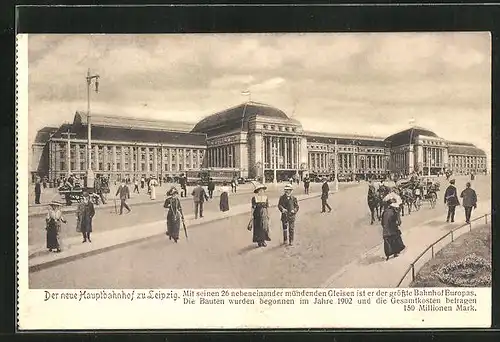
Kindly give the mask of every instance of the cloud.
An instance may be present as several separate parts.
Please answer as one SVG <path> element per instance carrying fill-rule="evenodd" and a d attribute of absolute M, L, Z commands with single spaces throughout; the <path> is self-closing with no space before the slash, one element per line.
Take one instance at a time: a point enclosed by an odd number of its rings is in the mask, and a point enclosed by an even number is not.
<path fill-rule="evenodd" d="M 86 107 L 86 88 L 85 77 L 88 67 L 101 75 L 99 94 L 92 93 L 92 107 L 104 111 L 156 118 L 197 120 L 209 114 L 245 101 L 240 91 L 250 89 L 253 100 L 278 107 L 303 122 L 319 128 L 337 131 L 389 134 L 396 128 L 405 126 L 411 116 L 436 129 L 455 127 L 449 134 L 469 135 L 477 144 L 489 141 L 489 121 L 491 102 L 491 36 L 485 32 L 444 33 L 381 33 L 221 34 L 115 35 L 31 35 L 29 39 L 29 88 L 30 132 L 49 124 L 58 124 L 63 119 L 71 120 L 75 111 Z M 462 131 L 462 127 L 469 127 L 471 132 Z M 476 125 L 469 124 L 472 117 Z"/>

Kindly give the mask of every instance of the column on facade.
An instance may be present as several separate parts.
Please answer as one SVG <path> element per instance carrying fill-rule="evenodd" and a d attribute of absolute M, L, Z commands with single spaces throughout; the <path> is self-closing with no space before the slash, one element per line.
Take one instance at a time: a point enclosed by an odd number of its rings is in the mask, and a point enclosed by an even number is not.
<path fill-rule="evenodd" d="M 122 145 L 120 148 L 120 153 L 121 151 L 120 158 L 121 158 L 120 163 L 120 167 L 119 171 L 124 171 L 125 169 L 125 146 Z"/>
<path fill-rule="evenodd" d="M 75 144 L 74 146 L 75 152 L 75 169 L 76 171 L 80 171 L 80 162 L 81 164 L 80 151 L 79 144 Z"/>
<path fill-rule="evenodd" d="M 175 148 L 175 170 L 172 171 L 177 171 L 177 172 L 181 170 L 180 159 L 180 154 L 179 156 L 180 149 Z"/>
<path fill-rule="evenodd" d="M 94 151 L 94 168 L 92 168 L 96 171 L 100 170 L 99 169 L 99 159 L 98 148 L 99 148 L 97 144 L 96 143 L 93 147 Z"/>
<path fill-rule="evenodd" d="M 289 160 L 288 156 L 289 150 L 289 145 L 288 147 L 289 139 L 285 137 L 283 140 L 284 142 L 284 157 L 285 169 L 287 169 L 290 167 L 288 166 Z"/>
<path fill-rule="evenodd" d="M 152 170 L 156 175 L 158 172 L 158 150 L 155 146 L 153 149 L 153 170 Z"/>

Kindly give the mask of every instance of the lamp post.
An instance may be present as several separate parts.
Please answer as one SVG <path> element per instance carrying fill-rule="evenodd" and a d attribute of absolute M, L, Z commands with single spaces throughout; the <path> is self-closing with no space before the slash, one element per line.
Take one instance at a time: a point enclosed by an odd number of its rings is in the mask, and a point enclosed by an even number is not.
<path fill-rule="evenodd" d="M 94 173 L 91 166 L 92 157 L 91 134 L 91 125 L 90 102 L 90 88 L 92 84 L 92 81 L 94 81 L 95 87 L 95 91 L 97 94 L 99 85 L 99 80 L 100 76 L 96 74 L 92 76 L 89 68 L 86 76 L 87 88 L 87 153 L 87 187 L 92 189 L 94 180 Z"/>

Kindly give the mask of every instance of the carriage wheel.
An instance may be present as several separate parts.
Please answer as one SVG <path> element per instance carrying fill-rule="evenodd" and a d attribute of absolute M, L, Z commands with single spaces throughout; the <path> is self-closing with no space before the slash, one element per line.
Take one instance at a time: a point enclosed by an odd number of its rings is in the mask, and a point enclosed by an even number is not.
<path fill-rule="evenodd" d="M 437 197 L 438 196 L 434 193 L 432 193 L 430 199 L 430 204 L 432 209 L 435 208 Z"/>

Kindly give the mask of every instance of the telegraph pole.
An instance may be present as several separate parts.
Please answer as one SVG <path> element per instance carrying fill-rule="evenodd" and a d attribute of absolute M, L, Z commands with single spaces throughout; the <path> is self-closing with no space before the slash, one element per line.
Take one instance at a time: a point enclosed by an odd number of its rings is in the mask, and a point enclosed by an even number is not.
<path fill-rule="evenodd" d="M 97 75 L 91 75 L 89 67 L 86 78 L 87 86 L 87 188 L 92 188 L 94 181 L 94 173 L 91 166 L 92 158 L 91 133 L 91 123 L 90 100 L 90 88 L 92 84 L 92 81 L 94 81 L 95 87 L 95 91 L 97 94 L 99 85 L 99 80 L 100 76 L 96 74 Z"/>
<path fill-rule="evenodd" d="M 67 132 L 63 133 L 61 133 L 61 135 L 65 135 L 67 139 L 67 168 L 68 174 L 67 172 L 68 177 L 70 176 L 71 172 L 71 156 L 70 158 L 71 147 L 70 142 L 71 136 L 75 136 L 77 134 L 75 133 L 70 133 L 70 129 L 68 128 Z"/>

